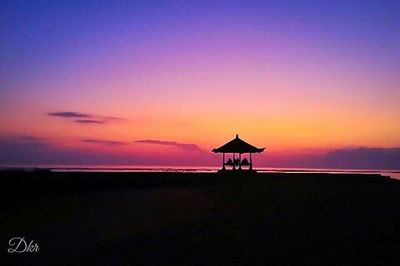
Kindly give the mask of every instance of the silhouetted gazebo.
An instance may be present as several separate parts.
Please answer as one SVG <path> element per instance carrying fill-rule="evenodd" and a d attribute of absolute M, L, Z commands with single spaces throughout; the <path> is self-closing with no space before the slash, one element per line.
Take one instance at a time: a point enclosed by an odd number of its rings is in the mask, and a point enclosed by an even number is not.
<path fill-rule="evenodd" d="M 225 166 L 232 166 L 232 170 L 236 170 L 237 166 L 239 170 L 242 169 L 242 166 L 248 166 L 249 170 L 253 170 L 252 153 L 259 153 L 263 152 L 265 148 L 258 148 L 240 139 L 238 135 L 235 136 L 237 137 L 222 146 L 218 148 L 213 149 L 212 152 L 217 153 L 222 153 L 223 170 L 226 170 Z M 232 153 L 233 159 L 229 158 L 228 161 L 225 161 L 225 153 Z M 246 154 L 244 153 L 249 153 L 250 161 L 246 158 L 242 160 L 242 154 Z M 235 158 L 235 154 L 239 154 L 239 158 Z"/>

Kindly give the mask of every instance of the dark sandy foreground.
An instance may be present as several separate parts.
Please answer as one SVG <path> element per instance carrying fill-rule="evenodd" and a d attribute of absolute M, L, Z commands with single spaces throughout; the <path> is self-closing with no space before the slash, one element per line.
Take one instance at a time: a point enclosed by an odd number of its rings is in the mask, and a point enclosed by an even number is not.
<path fill-rule="evenodd" d="M 1 244 L 0 265 L 215 265 L 400 265 L 400 183 L 377 175 L 281 174 L 263 174 L 251 176 L 235 176 L 211 174 L 157 173 L 38 173 L 4 172 L 0 174 L 1 190 L 1 219 L 0 226 Z M 40 247 L 39 253 L 7 254 L 9 238 L 22 235 L 28 240 L 34 240 Z"/>

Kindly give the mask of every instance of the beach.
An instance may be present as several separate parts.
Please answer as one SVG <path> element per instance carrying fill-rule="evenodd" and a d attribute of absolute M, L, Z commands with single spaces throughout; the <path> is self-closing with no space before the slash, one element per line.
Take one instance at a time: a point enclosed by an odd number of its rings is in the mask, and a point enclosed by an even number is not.
<path fill-rule="evenodd" d="M 10 254 L 3 251 L 3 265 L 212 265 L 367 265 L 377 261 L 382 265 L 398 265 L 400 261 L 398 242 L 400 238 L 398 226 L 400 222 L 400 182 L 379 175 L 302 173 L 284 174 L 241 174 L 237 175 L 209 173 L 74 173 L 6 171 L 1 173 L 1 195 L 2 215 L 0 231 L 5 245 L 13 237 L 19 236 L 34 241 L 41 247 L 37 253 Z"/>

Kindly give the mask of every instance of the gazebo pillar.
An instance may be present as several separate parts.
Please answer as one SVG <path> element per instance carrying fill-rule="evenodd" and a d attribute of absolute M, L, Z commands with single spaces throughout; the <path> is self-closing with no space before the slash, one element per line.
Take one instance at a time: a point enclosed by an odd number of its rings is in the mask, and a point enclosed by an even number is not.
<path fill-rule="evenodd" d="M 222 160 L 223 168 L 221 169 L 226 170 L 225 165 L 225 153 L 223 153 Z"/>
<path fill-rule="evenodd" d="M 250 157 L 250 168 L 248 169 L 252 170 L 253 169 L 252 166 L 252 153 L 249 153 Z"/>

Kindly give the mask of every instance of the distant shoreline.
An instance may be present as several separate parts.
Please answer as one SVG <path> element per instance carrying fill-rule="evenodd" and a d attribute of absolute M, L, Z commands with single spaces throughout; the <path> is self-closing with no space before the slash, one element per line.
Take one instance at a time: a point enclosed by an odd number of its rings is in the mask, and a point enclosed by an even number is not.
<path fill-rule="evenodd" d="M 21 166 L 15 165 L 0 165 L 0 171 L 11 170 L 22 170 L 43 169 L 47 169 L 55 171 L 79 171 L 83 170 L 92 171 L 207 171 L 214 172 L 218 171 L 221 167 L 213 166 L 155 166 L 151 165 L 147 166 L 145 165 L 141 166 L 123 166 L 83 165 L 84 166 L 76 165 L 63 165 L 59 166 L 45 165 L 36 166 L 32 165 Z M 296 167 L 255 167 L 260 172 L 319 172 L 323 173 L 334 172 L 358 173 L 375 172 L 383 172 L 400 173 L 400 169 L 383 169 L 367 168 L 363 169 L 353 168 L 318 168 Z"/>
<path fill-rule="evenodd" d="M 217 173 L 220 168 L 218 167 L 204 166 L 42 166 L 37 167 L 31 166 L 0 166 L 0 172 L 8 172 L 12 171 L 25 172 L 46 171 L 76 173 L 80 172 L 89 173 L 167 173 Z M 349 169 L 307 168 L 283 168 L 273 167 L 269 168 L 261 167 L 256 169 L 259 174 L 292 174 L 296 173 L 303 174 L 362 174 L 380 174 L 395 179 L 400 180 L 400 170 L 394 169 Z"/>

